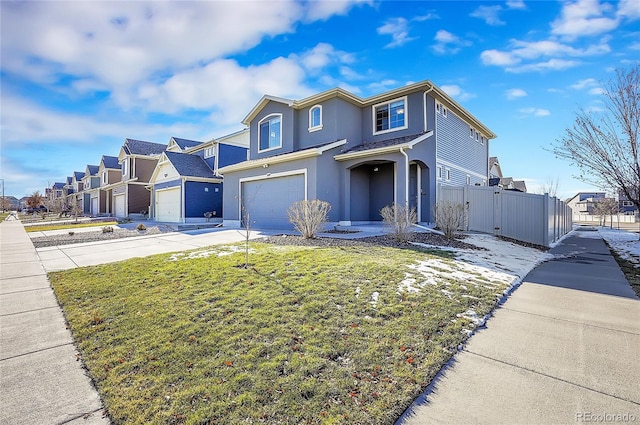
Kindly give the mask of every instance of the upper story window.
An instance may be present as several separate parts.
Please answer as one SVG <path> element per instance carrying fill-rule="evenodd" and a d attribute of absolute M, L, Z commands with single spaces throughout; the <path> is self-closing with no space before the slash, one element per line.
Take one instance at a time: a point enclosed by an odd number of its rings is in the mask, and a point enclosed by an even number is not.
<path fill-rule="evenodd" d="M 282 114 L 276 114 L 274 115 L 270 115 L 261 120 L 258 125 L 259 129 L 258 142 L 259 151 L 261 151 L 278 148 L 282 146 Z"/>
<path fill-rule="evenodd" d="M 322 129 L 322 105 L 314 105 L 309 111 L 309 131 L 316 131 Z"/>
<path fill-rule="evenodd" d="M 209 147 L 204 149 L 204 158 L 209 158 L 214 156 L 215 154 L 215 148 L 213 147 Z"/>
<path fill-rule="evenodd" d="M 106 170 L 104 172 L 103 170 L 102 177 L 102 183 L 105 184 L 107 183 L 107 176 L 108 174 Z"/>
<path fill-rule="evenodd" d="M 472 128 L 470 128 L 470 138 L 474 139 L 472 138 L 474 138 L 475 130 Z"/>
<path fill-rule="evenodd" d="M 407 113 L 406 106 L 406 98 L 398 99 L 392 101 L 376 105 L 373 107 L 374 121 L 374 134 L 407 128 L 407 122 L 406 117 Z"/>
<path fill-rule="evenodd" d="M 123 159 L 122 166 L 122 175 L 125 176 L 127 175 L 127 170 L 128 158 L 124 160 Z"/>
<path fill-rule="evenodd" d="M 441 104 L 442 103 L 436 102 L 436 112 L 444 117 L 447 117 L 447 109 Z"/>

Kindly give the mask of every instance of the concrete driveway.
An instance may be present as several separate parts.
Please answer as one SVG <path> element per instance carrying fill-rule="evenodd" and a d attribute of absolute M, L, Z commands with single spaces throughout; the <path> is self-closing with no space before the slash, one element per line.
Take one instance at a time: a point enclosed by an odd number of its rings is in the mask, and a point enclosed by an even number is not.
<path fill-rule="evenodd" d="M 110 263 L 137 257 L 145 257 L 150 255 L 196 249 L 213 245 L 233 243 L 245 240 L 247 234 L 242 230 L 201 229 L 183 232 L 173 232 L 151 235 L 69 245 L 39 248 L 36 251 L 46 272 L 64 270 L 79 267 Z M 265 232 L 253 231 L 250 234 L 250 239 L 255 239 L 267 236 Z"/>

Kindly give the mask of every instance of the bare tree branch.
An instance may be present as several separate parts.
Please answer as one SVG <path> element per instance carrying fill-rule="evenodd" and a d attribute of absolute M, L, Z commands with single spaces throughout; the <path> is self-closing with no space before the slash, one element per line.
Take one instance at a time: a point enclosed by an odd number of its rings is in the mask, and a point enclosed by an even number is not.
<path fill-rule="evenodd" d="M 638 139 L 640 124 L 640 65 L 635 65 L 630 70 L 617 69 L 616 78 L 603 87 L 603 95 L 606 108 L 603 113 L 589 112 L 582 109 L 578 112 L 573 127 L 566 130 L 566 134 L 556 142 L 552 150 L 557 157 L 568 161 L 579 168 L 581 173 L 578 178 L 607 190 L 613 189 L 623 195 L 640 209 L 640 165 Z"/>

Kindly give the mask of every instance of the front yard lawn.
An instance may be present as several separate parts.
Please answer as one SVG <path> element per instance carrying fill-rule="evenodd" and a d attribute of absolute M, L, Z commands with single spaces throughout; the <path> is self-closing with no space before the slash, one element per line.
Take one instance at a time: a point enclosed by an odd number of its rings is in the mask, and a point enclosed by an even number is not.
<path fill-rule="evenodd" d="M 511 281 L 453 259 L 451 253 L 382 247 L 299 247 L 251 243 L 250 269 L 244 269 L 243 246 L 213 247 L 206 251 L 156 256 L 50 274 L 50 279 L 85 363 L 115 424 L 236 424 L 240 423 L 291 424 L 393 424 L 467 337 L 474 325 L 473 318 L 488 313 Z"/>

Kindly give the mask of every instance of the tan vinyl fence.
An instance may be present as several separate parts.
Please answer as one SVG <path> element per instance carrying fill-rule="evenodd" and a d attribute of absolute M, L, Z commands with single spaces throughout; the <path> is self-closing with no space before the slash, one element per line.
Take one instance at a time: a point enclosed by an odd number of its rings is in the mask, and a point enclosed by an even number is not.
<path fill-rule="evenodd" d="M 438 186 L 438 193 L 437 202 L 448 201 L 464 205 L 467 213 L 466 230 L 499 235 L 521 241 L 548 247 L 572 229 L 572 210 L 565 203 L 554 197 L 547 195 L 532 194 L 506 190 L 497 187 L 477 186 Z"/>

